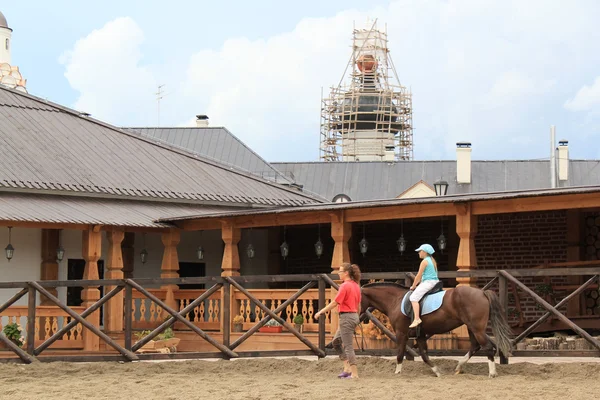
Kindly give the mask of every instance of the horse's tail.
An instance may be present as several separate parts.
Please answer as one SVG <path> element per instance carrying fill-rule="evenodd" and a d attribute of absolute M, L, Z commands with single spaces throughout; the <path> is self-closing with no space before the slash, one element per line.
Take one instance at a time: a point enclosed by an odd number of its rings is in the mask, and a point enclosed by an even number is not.
<path fill-rule="evenodd" d="M 510 338 L 512 331 L 506 319 L 503 307 L 496 293 L 491 290 L 486 290 L 484 293 L 490 304 L 490 318 L 492 330 L 498 350 L 506 356 L 510 355 L 512 348 L 512 344 Z"/>

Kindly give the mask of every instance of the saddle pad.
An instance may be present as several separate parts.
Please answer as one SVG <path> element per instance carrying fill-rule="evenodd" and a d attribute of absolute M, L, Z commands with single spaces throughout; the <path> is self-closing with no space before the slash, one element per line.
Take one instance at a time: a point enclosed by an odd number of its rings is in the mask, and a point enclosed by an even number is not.
<path fill-rule="evenodd" d="M 444 296 L 447 291 L 443 290 L 442 291 L 432 294 L 426 296 L 421 302 L 422 309 L 420 313 L 421 315 L 425 315 L 433 312 L 439 309 L 442 305 Z M 410 292 L 403 297 L 401 310 L 404 315 L 409 316 L 405 310 L 405 304 L 409 302 L 407 297 Z"/>

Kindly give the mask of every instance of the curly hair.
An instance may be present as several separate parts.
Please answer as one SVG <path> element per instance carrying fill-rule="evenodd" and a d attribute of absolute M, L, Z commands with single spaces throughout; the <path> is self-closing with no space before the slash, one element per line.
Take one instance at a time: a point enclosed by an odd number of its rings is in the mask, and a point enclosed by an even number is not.
<path fill-rule="evenodd" d="M 357 283 L 360 284 L 361 274 L 360 267 L 356 264 L 345 263 L 340 266 L 345 269 L 343 270 L 348 272 L 350 278 Z"/>

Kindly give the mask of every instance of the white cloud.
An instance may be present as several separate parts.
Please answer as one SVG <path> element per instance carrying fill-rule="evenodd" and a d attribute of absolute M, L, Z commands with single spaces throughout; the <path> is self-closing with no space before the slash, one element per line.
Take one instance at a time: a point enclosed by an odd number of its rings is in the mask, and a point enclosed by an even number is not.
<path fill-rule="evenodd" d="M 386 7 L 363 12 L 348 10 L 331 17 L 302 19 L 293 29 L 264 39 L 226 38 L 218 49 L 198 48 L 186 65 L 143 65 L 141 56 L 142 32 L 132 19 L 117 19 L 77 43 L 65 63 L 69 82 L 82 94 L 76 106 L 119 125 L 155 125 L 156 104 L 151 95 L 158 83 L 167 83 L 167 92 L 171 92 L 162 105 L 162 120 L 172 125 L 193 124 L 193 115 L 208 114 L 212 125 L 224 125 L 265 158 L 273 161 L 316 160 L 318 156 L 321 87 L 337 85 L 349 58 L 353 24 L 362 25 L 367 15 L 380 18 L 380 27 L 387 23 L 391 53 L 402 83 L 413 90 L 416 159 L 454 157 L 454 142 L 464 140 L 473 142 L 473 158 L 503 158 L 544 156 L 547 146 L 528 146 L 516 151 L 506 135 L 520 136 L 519 142 L 536 143 L 547 137 L 547 127 L 559 117 L 553 110 L 563 108 L 564 98 L 575 91 L 571 86 L 574 76 L 583 77 L 600 66 L 600 53 L 594 48 L 600 39 L 594 16 L 600 13 L 600 3 L 585 0 L 566 3 L 559 0 L 544 0 L 483 2 L 479 0 L 394 0 Z M 569 102 L 569 107 L 591 107 L 600 86 L 597 82 Z M 569 127 L 559 126 L 564 133 Z"/>
<path fill-rule="evenodd" d="M 591 110 L 595 107 L 600 106 L 600 77 L 599 75 L 591 86 L 586 85 L 581 88 L 572 99 L 567 100 L 565 104 L 565 108 L 572 111 L 586 111 Z"/>
<path fill-rule="evenodd" d="M 140 65 L 142 57 L 140 47 L 144 39 L 144 33 L 132 18 L 117 18 L 97 30 L 92 31 L 89 35 L 77 41 L 72 49 L 62 55 L 60 60 L 66 67 L 65 75 L 71 86 L 81 93 L 73 108 L 91 113 L 93 117 L 117 124 L 123 123 L 132 124 L 149 124 L 148 117 L 150 110 L 155 110 L 152 93 L 156 91 L 156 83 L 153 73 L 148 67 Z"/>

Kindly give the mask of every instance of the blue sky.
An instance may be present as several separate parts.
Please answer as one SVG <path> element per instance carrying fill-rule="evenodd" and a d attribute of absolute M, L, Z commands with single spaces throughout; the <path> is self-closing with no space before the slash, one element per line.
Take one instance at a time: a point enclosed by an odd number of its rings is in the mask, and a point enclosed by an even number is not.
<path fill-rule="evenodd" d="M 571 158 L 600 158 L 600 53 L 598 47 L 600 36 L 595 16 L 600 15 L 600 2 L 586 0 L 566 2 L 557 0 L 503 1 L 467 0 L 327 1 L 284 2 L 280 1 L 233 2 L 177 1 L 107 1 L 100 2 L 35 1 L 4 3 L 1 9 L 13 30 L 12 59 L 27 80 L 30 93 L 81 110 L 119 126 L 155 126 L 158 118 L 153 94 L 158 84 L 166 84 L 166 95 L 161 106 L 161 126 L 191 126 L 195 114 L 208 113 L 212 125 L 224 125 L 269 161 L 312 161 L 318 158 L 320 90 L 339 82 L 347 61 L 353 24 L 362 25 L 369 16 L 387 24 L 391 51 L 401 82 L 413 90 L 416 159 L 454 158 L 454 143 L 465 140 L 473 142 L 473 159 L 516 159 L 548 157 L 550 124 L 557 125 L 557 137 L 570 140 Z"/>

